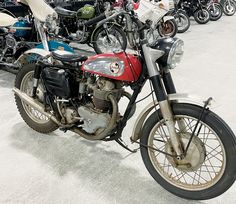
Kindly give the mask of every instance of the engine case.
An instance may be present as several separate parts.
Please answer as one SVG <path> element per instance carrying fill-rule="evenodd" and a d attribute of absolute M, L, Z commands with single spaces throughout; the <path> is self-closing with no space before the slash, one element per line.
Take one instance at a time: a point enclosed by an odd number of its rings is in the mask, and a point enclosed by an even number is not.
<path fill-rule="evenodd" d="M 79 114 L 83 119 L 84 124 L 82 126 L 83 130 L 90 134 L 92 134 L 96 132 L 97 131 L 105 129 L 108 125 L 111 118 L 109 114 L 107 113 L 102 113 L 91 108 L 84 106 L 82 106 L 78 108 L 78 112 Z"/>

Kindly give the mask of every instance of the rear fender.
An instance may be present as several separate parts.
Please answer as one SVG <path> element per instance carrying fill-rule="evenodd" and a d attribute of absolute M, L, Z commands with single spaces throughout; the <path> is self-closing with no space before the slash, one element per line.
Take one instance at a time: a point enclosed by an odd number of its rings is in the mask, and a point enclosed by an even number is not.
<path fill-rule="evenodd" d="M 44 58 L 48 56 L 49 57 L 51 53 L 52 52 L 47 51 L 43 49 L 38 48 L 35 48 L 28 50 L 25 52 L 19 57 L 15 63 L 17 64 L 21 64 L 22 65 L 32 63 L 30 62 L 35 61 L 40 57 Z"/>
<path fill-rule="evenodd" d="M 58 50 L 62 50 L 74 53 L 74 50 L 67 44 L 62 42 L 54 41 L 48 41 L 49 50 L 52 51 Z M 37 48 L 43 49 L 43 44 L 40 44 L 35 47 Z"/>
<path fill-rule="evenodd" d="M 154 111 L 155 111 L 155 107 L 158 107 L 159 106 L 157 101 L 155 101 L 155 104 L 152 102 L 146 106 L 142 112 L 138 116 L 134 126 L 133 132 L 131 137 L 131 141 L 137 141 L 141 136 L 141 132 L 144 124 L 150 114 Z M 202 107 L 204 106 L 204 102 L 205 100 L 195 96 L 192 96 L 188 94 L 172 94 L 168 95 L 168 100 L 174 102 L 183 103 L 187 103 L 197 105 Z M 211 107 L 215 107 L 215 102 L 211 100 L 211 104 L 208 105 Z"/>

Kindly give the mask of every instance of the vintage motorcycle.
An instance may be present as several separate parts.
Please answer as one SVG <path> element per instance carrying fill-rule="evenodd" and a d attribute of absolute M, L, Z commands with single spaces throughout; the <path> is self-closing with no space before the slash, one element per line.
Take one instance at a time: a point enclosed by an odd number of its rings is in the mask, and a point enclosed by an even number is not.
<path fill-rule="evenodd" d="M 215 21 L 219 20 L 222 16 L 223 12 L 223 9 L 220 3 L 216 2 L 216 0 L 202 0 L 201 3 L 206 6 L 206 7 L 208 10 L 210 14 L 210 19 L 211 21 Z"/>
<path fill-rule="evenodd" d="M 141 21 L 142 20 L 147 19 L 151 20 L 148 18 L 154 11 L 155 13 L 155 20 L 151 23 L 153 24 L 150 28 L 148 32 L 149 33 L 148 38 L 154 40 L 158 37 L 158 33 L 160 37 L 174 37 L 178 31 L 178 27 L 174 17 L 171 10 L 174 9 L 174 2 L 171 0 L 164 0 L 156 1 L 142 0 L 141 2 L 140 0 L 140 5 L 138 11 L 138 15 Z"/>
<path fill-rule="evenodd" d="M 75 42 L 83 44 L 87 44 L 93 47 L 96 53 L 112 52 L 113 48 L 120 48 L 125 50 L 127 46 L 127 39 L 125 34 L 121 27 L 115 22 L 116 15 L 118 15 L 118 11 L 115 16 L 114 14 L 115 13 L 108 8 L 102 13 L 100 13 L 100 2 L 96 0 L 94 5 L 86 5 L 79 9 L 77 12 L 68 10 L 61 7 L 56 7 L 55 10 L 58 13 L 60 21 L 60 28 L 59 35 Z M 100 20 L 103 22 L 99 24 Z"/>
<path fill-rule="evenodd" d="M 180 0 L 178 6 L 179 4 L 179 8 L 184 9 L 187 14 L 189 17 L 193 16 L 196 22 L 200 24 L 206 24 L 210 19 L 210 14 L 208 10 L 205 5 L 202 4 L 200 0 Z"/>
<path fill-rule="evenodd" d="M 127 12 L 122 15 L 118 16 L 116 20 L 118 24 L 122 26 L 127 36 L 128 41 L 130 45 L 133 49 L 136 45 L 137 40 L 139 40 L 139 33 L 135 18 L 139 18 L 142 19 L 142 11 L 145 10 L 146 12 L 146 6 L 145 2 L 139 0 L 137 1 L 129 0 L 125 0 L 111 1 L 105 0 L 104 3 L 107 3 L 111 5 L 111 8 L 115 9 L 120 8 Z M 155 39 L 159 37 L 174 37 L 176 34 L 178 29 L 174 17 L 173 17 L 171 12 L 169 12 L 169 5 L 162 4 L 162 1 L 160 1 L 159 5 L 163 5 L 156 11 L 159 15 L 160 14 L 157 19 L 155 24 L 148 32 L 151 39 Z"/>
<path fill-rule="evenodd" d="M 37 25 L 41 23 L 36 19 L 34 17 L 33 13 L 29 10 L 30 14 L 25 17 L 21 17 L 17 18 L 13 15 L 15 14 L 10 13 L 5 10 L 1 10 L 0 15 L 0 64 L 1 68 L 13 73 L 17 73 L 22 64 L 27 62 L 22 60 L 22 54 L 29 49 L 34 48 L 48 49 L 51 51 L 58 49 L 62 49 L 66 50 L 70 52 L 75 52 L 72 48 L 65 43 L 52 40 L 47 41 L 47 45 L 46 47 L 42 44 L 41 37 L 44 37 L 40 34 L 42 29 Z"/>
<path fill-rule="evenodd" d="M 177 94 L 171 75 L 170 70 L 176 67 L 180 62 L 183 55 L 183 41 L 177 38 L 164 38 L 156 40 L 152 45 L 148 44 L 144 30 L 149 28 L 149 24 L 136 23 L 139 25 L 140 37 L 139 51 L 135 54 L 129 54 L 122 50 L 117 50 L 113 53 L 101 54 L 89 57 L 58 50 L 53 52 L 37 49 L 32 49 L 36 52 L 41 54 L 36 63 L 27 64 L 20 70 L 16 77 L 14 91 L 17 108 L 24 121 L 33 129 L 42 133 L 49 133 L 59 128 L 64 131 L 73 131 L 79 136 L 92 140 L 115 141 L 131 152 L 136 152 L 125 146 L 122 140 L 122 133 L 128 121 L 132 116 L 138 103 L 137 98 L 145 83 L 149 80 L 153 102 L 145 107 L 135 123 L 131 141 L 139 144 L 143 161 L 147 169 L 154 179 L 167 190 L 180 197 L 199 200 L 213 198 L 225 192 L 234 182 L 236 178 L 235 174 L 236 170 L 235 160 L 236 148 L 236 138 L 232 131 L 220 117 L 210 110 L 212 99 L 196 101 L 185 94 Z M 119 102 L 124 97 L 129 100 L 125 112 L 121 113 Z M 44 12 L 34 11 L 36 16 L 41 14 L 46 18 L 47 14 L 54 15 L 46 11 L 44 7 Z M 128 86 L 133 90 L 132 95 L 124 90 Z M 155 12 L 152 16 L 148 17 L 155 22 Z M 30 5 L 34 0 L 23 0 Z"/>
<path fill-rule="evenodd" d="M 178 27 L 178 33 L 183 33 L 187 31 L 190 27 L 190 19 L 186 12 L 182 9 L 181 10 L 178 6 L 179 0 L 173 0 L 174 7 L 169 11 L 169 14 L 173 16 L 174 16 L 176 22 Z"/>

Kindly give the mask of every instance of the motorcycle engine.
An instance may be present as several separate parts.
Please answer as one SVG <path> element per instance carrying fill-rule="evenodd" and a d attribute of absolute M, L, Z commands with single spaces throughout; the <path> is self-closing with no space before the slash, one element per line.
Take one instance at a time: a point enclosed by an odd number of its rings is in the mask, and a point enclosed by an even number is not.
<path fill-rule="evenodd" d="M 84 42 L 86 42 L 89 36 L 89 34 L 86 30 L 86 27 L 84 25 L 85 20 L 78 20 L 78 21 L 77 25 L 78 29 L 76 32 L 76 40 L 83 43 Z"/>
<path fill-rule="evenodd" d="M 111 116 L 112 106 L 110 102 L 107 98 L 108 95 L 111 94 L 116 97 L 117 102 L 119 101 L 123 93 L 123 89 L 121 88 L 117 88 L 115 83 L 111 81 L 104 78 L 101 78 L 97 80 L 95 84 L 88 84 L 88 90 L 92 92 L 93 97 L 92 98 L 93 106 L 83 106 L 78 108 L 78 112 L 81 117 L 83 118 L 83 122 L 84 122 L 82 126 L 83 130 L 90 134 L 96 133 L 105 129 L 108 125 L 110 120 L 111 120 Z"/>
<path fill-rule="evenodd" d="M 112 109 L 112 105 L 107 96 L 111 94 L 115 97 L 117 102 L 119 101 L 124 91 L 122 87 L 118 82 L 114 82 L 105 78 L 98 78 L 93 77 L 92 79 L 89 77 L 85 79 L 80 76 L 76 76 L 74 73 L 69 70 L 59 69 L 55 69 L 51 68 L 44 68 L 42 72 L 42 77 L 44 81 L 45 87 L 48 93 L 55 98 L 54 101 L 56 102 L 57 108 L 61 117 L 61 123 L 67 124 L 76 125 L 84 130 L 87 134 L 93 134 L 98 133 L 104 130 L 108 125 L 111 119 Z"/>
<path fill-rule="evenodd" d="M 9 34 L 5 37 L 6 41 L 6 46 L 12 49 L 15 49 L 16 45 L 17 47 L 17 42 L 15 38 L 13 38 L 15 37 L 10 34 Z"/>

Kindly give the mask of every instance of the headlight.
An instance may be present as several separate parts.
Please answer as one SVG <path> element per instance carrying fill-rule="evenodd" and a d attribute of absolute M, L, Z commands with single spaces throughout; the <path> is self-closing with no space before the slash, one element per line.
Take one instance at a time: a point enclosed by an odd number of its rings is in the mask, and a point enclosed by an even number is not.
<path fill-rule="evenodd" d="M 163 56 L 158 59 L 157 61 L 165 67 L 172 69 L 176 67 L 181 61 L 183 56 L 184 50 L 184 44 L 183 40 L 176 38 L 161 38 L 163 39 L 158 39 L 156 42 L 149 46 L 152 47 L 150 48 L 162 50 L 165 52 Z"/>

